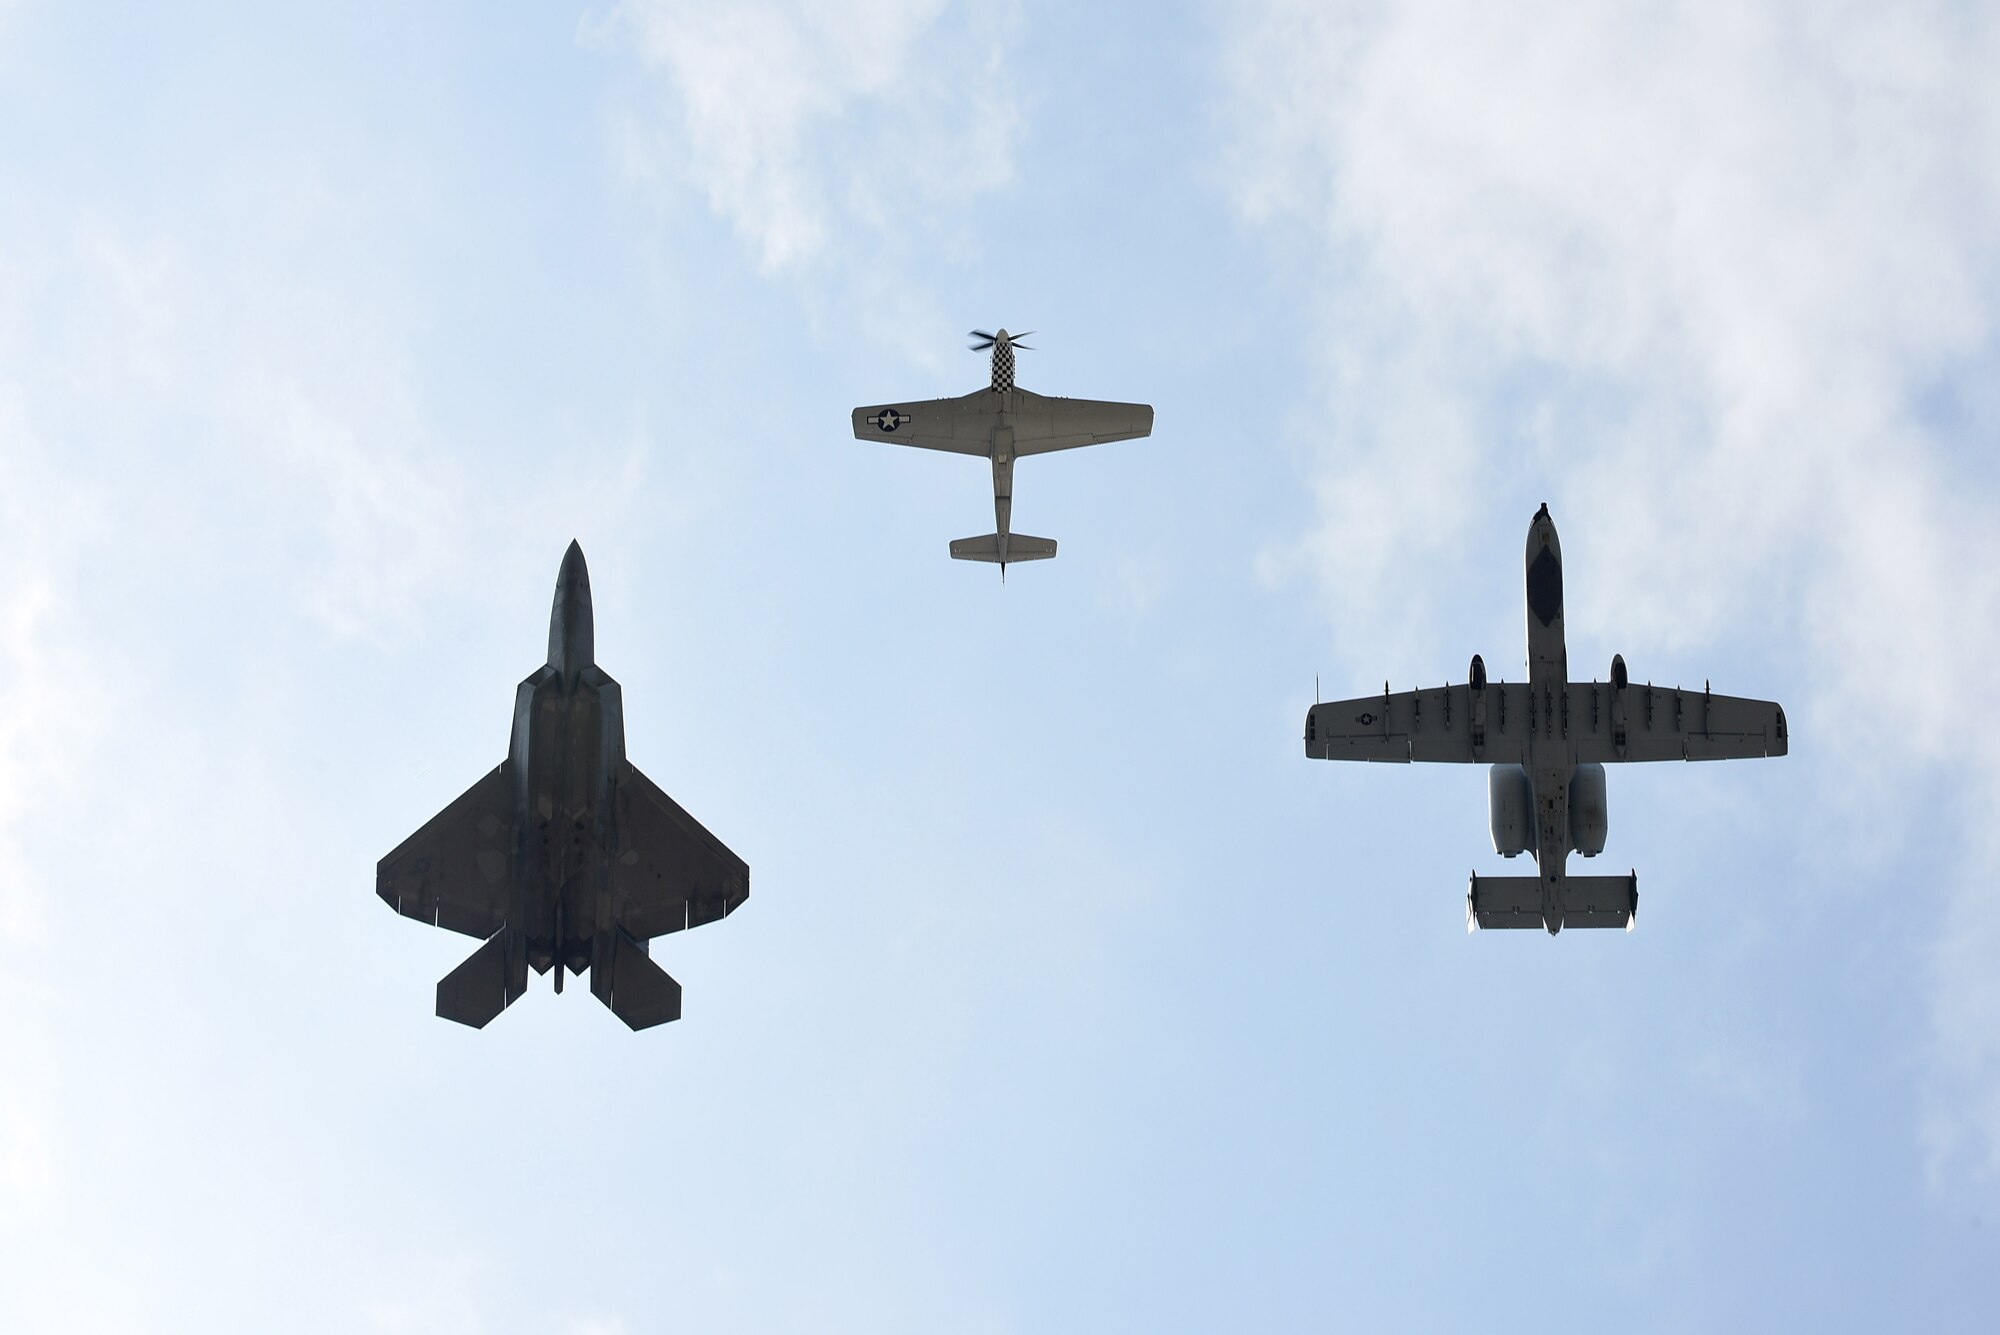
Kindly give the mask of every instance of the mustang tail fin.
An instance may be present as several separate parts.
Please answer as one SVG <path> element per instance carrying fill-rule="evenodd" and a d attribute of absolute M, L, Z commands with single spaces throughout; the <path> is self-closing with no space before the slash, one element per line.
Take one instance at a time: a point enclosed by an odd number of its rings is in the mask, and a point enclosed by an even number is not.
<path fill-rule="evenodd" d="M 438 1016 L 481 1029 L 522 994 L 522 990 L 508 986 L 507 931 L 503 929 L 496 932 L 436 986 L 436 1012 Z"/>
<path fill-rule="evenodd" d="M 1057 552 L 1056 540 L 1011 533 L 1008 537 L 1005 560 L 1006 564 L 1053 558 Z M 953 559 L 997 563 L 1001 562 L 1000 535 L 996 533 L 951 541 L 950 554 Z"/>
<path fill-rule="evenodd" d="M 1538 877 L 1487 877 L 1474 874 L 1470 879 L 1467 897 L 1467 930 L 1547 927 L 1552 933 L 1564 928 L 1634 928 L 1638 898 L 1635 872 L 1624 876 L 1565 877 L 1560 886 L 1561 917 L 1550 923 L 1544 914 L 1543 883 Z"/>
<path fill-rule="evenodd" d="M 608 941 L 599 938 L 598 952 L 592 966 L 592 992 L 632 1029 L 637 1030 L 676 1020 L 681 1016 L 682 986 L 649 958 L 645 945 L 620 928 L 612 928 Z"/>

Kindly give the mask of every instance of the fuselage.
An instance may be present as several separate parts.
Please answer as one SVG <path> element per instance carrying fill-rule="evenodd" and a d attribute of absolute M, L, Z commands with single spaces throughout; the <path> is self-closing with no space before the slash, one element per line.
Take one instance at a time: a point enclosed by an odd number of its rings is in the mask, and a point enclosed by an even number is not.
<path fill-rule="evenodd" d="M 992 366 L 991 391 L 1000 397 L 1000 410 L 995 420 L 989 453 L 992 465 L 999 562 L 1003 577 L 1009 554 L 1011 511 L 1011 486 L 1015 454 L 1012 404 L 1015 390 L 1015 354 L 1011 335 L 1002 327 L 995 335 L 991 352 Z"/>
<path fill-rule="evenodd" d="M 588 576 L 580 548 L 573 543 L 564 559 L 552 610 L 548 662 L 518 686 L 509 753 L 520 843 L 508 922 L 511 971 L 524 987 L 526 966 L 543 972 L 556 963 L 578 973 L 592 962 L 593 942 L 609 918 L 609 863 L 606 851 L 616 847 L 614 778 L 625 755 L 620 687 L 594 665 L 593 623 Z M 558 968 L 554 985 L 561 991 L 562 969 Z"/>
<path fill-rule="evenodd" d="M 1561 884 L 1571 843 L 1569 799 L 1576 764 L 1566 722 L 1568 676 L 1563 608 L 1562 549 L 1545 503 L 1531 522 L 1525 553 L 1526 625 L 1527 668 L 1530 691 L 1530 729 L 1527 770 L 1535 805 L 1536 851 L 1543 884 L 1545 919 L 1559 925 L 1562 913 Z"/>

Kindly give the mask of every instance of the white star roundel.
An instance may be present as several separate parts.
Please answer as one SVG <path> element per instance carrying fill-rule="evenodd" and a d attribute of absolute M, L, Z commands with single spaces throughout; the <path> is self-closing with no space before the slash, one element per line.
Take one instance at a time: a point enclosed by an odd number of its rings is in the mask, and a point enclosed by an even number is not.
<path fill-rule="evenodd" d="M 881 410 L 867 419 L 868 423 L 886 432 L 893 432 L 900 426 L 913 420 L 909 415 L 902 414 L 892 406 Z"/>

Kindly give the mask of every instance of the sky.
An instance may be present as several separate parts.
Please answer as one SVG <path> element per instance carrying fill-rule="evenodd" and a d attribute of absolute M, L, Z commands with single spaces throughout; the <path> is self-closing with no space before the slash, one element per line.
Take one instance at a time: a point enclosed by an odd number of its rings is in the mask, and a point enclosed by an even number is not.
<path fill-rule="evenodd" d="M 1306 3 L 1060 6 L 1026 0 L 140 7 L 0 0 L 0 1328 L 17 1332 L 933 1332 L 1992 1328 L 2000 1282 L 2000 746 L 1983 724 L 2000 655 L 2000 13 L 1989 5 Z M 591 563 L 599 663 L 624 686 L 629 756 L 751 864 L 752 898 L 727 921 L 654 943 L 686 994 L 683 1020 L 642 1034 L 546 978 L 482 1032 L 433 1017 L 434 985 L 474 943 L 395 916 L 372 894 L 372 864 L 504 756 L 514 686 L 541 661 L 556 570 L 572 537 Z M 1607 859 L 1644 886 L 1635 933 L 1465 933 L 1465 876 L 1497 870 L 1476 770 L 1309 763 L 1301 727 L 1312 700 L 1519 670 L 1522 535 L 1544 501 L 1562 530 L 1572 669 L 1783 701 L 1794 732 L 1784 760 L 1613 770 Z M 965 330 L 1035 329 L 1018 378 L 1034 391 L 1153 403 L 1153 437 L 1023 463 L 1014 521 L 1062 554 L 1008 573 L 946 559 L 948 541 L 992 526 L 983 464 L 852 440 L 853 406 L 968 393 L 987 378 Z"/>

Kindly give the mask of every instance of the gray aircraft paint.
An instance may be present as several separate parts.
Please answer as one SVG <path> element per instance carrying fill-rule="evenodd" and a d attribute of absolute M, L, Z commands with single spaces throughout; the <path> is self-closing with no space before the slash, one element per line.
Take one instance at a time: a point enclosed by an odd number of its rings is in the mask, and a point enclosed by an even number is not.
<path fill-rule="evenodd" d="M 990 387 L 958 398 L 854 408 L 851 418 L 855 437 L 989 458 L 991 463 L 996 532 L 952 541 L 949 554 L 955 559 L 997 563 L 1003 576 L 1008 563 L 1054 558 L 1056 541 L 1011 532 L 1011 512 L 1014 463 L 1023 456 L 1148 436 L 1154 419 L 1151 405 L 1048 397 L 1020 389 L 1015 384 L 1015 352 L 1029 347 L 1003 328 L 991 335 L 973 330 L 975 351 L 991 346 Z"/>
<path fill-rule="evenodd" d="M 1474 656 L 1466 685 L 1401 692 L 1316 704 L 1307 713 L 1305 743 L 1308 757 L 1338 760 L 1488 763 L 1490 819 L 1496 851 L 1509 858 L 1532 850 L 1540 867 L 1537 877 L 1471 877 L 1467 897 L 1468 927 L 1594 927 L 1633 926 L 1637 905 L 1636 876 L 1580 877 L 1566 874 L 1568 853 L 1598 854 L 1608 825 L 1603 769 L 1606 763 L 1676 759 L 1699 760 L 1786 755 L 1789 745 L 1784 710 L 1772 702 L 1631 684 L 1621 655 L 1613 658 L 1610 682 L 1572 682 L 1567 667 L 1561 546 L 1545 504 L 1531 520 L 1524 557 L 1528 682 L 1488 683 L 1482 658 Z M 1596 847 L 1578 846 L 1579 827 Z"/>
<path fill-rule="evenodd" d="M 508 758 L 378 864 L 377 894 L 409 917 L 485 939 L 484 944 L 437 986 L 438 1015 L 480 1028 L 525 991 L 528 968 L 553 973 L 558 994 L 565 974 L 591 970 L 591 991 L 634 1030 L 679 1018 L 681 986 L 648 958 L 649 938 L 720 919 L 747 899 L 748 866 L 625 759 L 621 687 L 594 662 L 594 625 L 588 574 L 581 549 L 573 541 L 563 559 L 552 606 L 547 661 L 518 686 Z"/>

